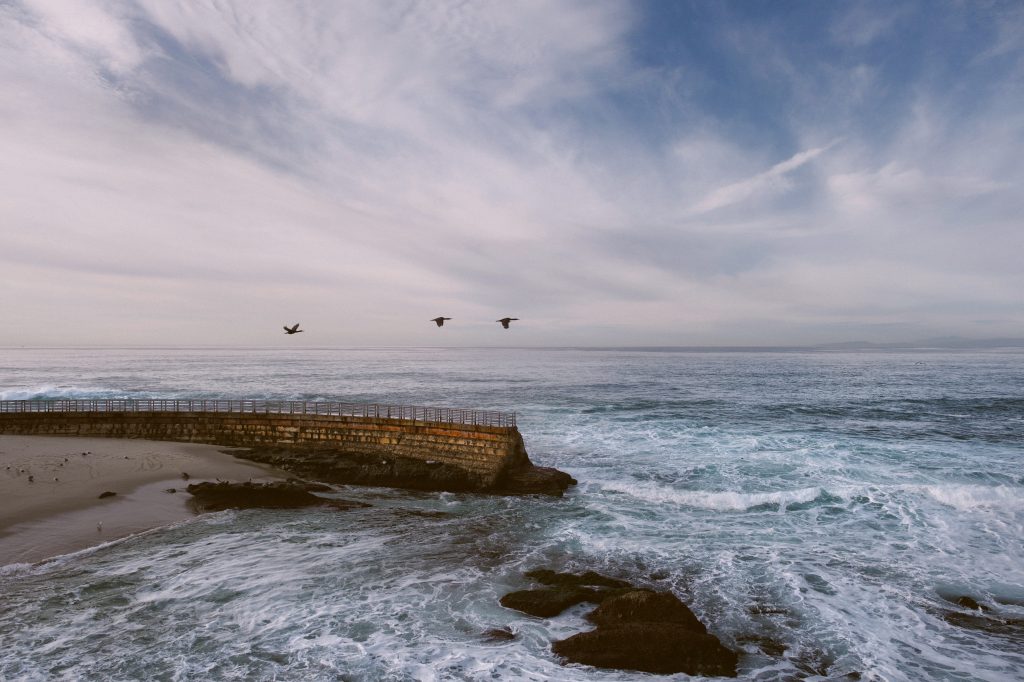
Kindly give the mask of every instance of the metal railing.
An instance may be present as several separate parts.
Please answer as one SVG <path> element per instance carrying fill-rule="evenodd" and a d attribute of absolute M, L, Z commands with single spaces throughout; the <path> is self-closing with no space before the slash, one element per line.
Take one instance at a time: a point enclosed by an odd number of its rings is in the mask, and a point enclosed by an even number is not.
<path fill-rule="evenodd" d="M 507 412 L 435 407 L 318 401 L 167 399 L 56 399 L 52 400 L 0 400 L 0 413 L 134 412 L 196 412 L 370 417 L 431 422 L 489 426 L 510 428 L 516 426 L 516 413 Z"/>

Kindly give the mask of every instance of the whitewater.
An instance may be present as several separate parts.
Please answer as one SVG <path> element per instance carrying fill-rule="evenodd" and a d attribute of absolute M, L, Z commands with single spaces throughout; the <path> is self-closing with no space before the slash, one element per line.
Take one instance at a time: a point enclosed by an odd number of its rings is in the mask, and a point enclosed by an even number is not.
<path fill-rule="evenodd" d="M 567 471 L 580 482 L 564 499 L 411 492 L 377 488 L 340 488 L 335 495 L 373 505 L 349 512 L 252 510 L 211 514 L 34 565 L 0 562 L 0 679 L 616 680 L 659 679 L 655 676 L 563 665 L 550 651 L 550 642 L 585 629 L 585 604 L 547 621 L 500 607 L 502 594 L 531 585 L 522 575 L 529 569 L 591 570 L 677 593 L 725 644 L 739 651 L 741 680 L 1024 680 L 1024 352 L 712 352 L 562 349 L 32 349 L 0 348 L 0 398 L 250 398 L 361 401 L 514 411 L 533 462 Z M 495 642 L 485 634 L 495 628 L 510 628 L 516 639 Z M 963 596 L 975 600 L 985 611 L 955 603 Z"/>

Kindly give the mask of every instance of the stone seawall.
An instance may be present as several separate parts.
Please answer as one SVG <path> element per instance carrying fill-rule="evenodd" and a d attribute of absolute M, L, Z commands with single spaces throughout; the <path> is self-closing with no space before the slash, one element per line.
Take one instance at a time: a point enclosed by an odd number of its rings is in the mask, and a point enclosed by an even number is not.
<path fill-rule="evenodd" d="M 348 455 L 374 455 L 448 465 L 464 472 L 482 490 L 497 488 L 512 473 L 532 468 L 521 435 L 515 427 L 497 427 L 368 417 L 200 412 L 64 412 L 60 413 L 0 413 L 0 433 L 23 435 L 85 436 L 195 442 L 237 447 L 294 449 L 298 453 L 314 450 L 331 450 Z"/>

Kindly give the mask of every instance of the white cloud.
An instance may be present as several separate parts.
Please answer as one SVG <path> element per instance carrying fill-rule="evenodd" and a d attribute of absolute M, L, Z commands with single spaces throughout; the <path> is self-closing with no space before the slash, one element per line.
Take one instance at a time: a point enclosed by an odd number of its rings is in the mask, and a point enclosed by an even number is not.
<path fill-rule="evenodd" d="M 1012 222 L 1019 213 L 1021 119 L 1010 91 L 958 117 L 923 92 L 914 110 L 896 112 L 886 140 L 867 133 L 854 112 L 881 86 L 877 65 L 802 65 L 767 31 L 760 34 L 772 55 L 734 53 L 777 81 L 794 99 L 786 133 L 752 144 L 694 99 L 672 103 L 686 110 L 685 122 L 653 143 L 642 128 L 646 113 L 624 115 L 664 88 L 649 67 L 633 63 L 630 44 L 640 8 L 617 2 L 432 3 L 108 2 L 0 4 L 0 229 L 0 306 L 15 323 L 0 331 L 0 343 L 276 343 L 281 323 L 299 321 L 309 330 L 300 344 L 508 343 L 509 336 L 494 337 L 494 318 L 506 314 L 524 318 L 514 342 L 536 344 L 795 343 L 849 329 L 907 318 L 905 331 L 945 324 L 962 333 L 969 309 L 992 305 L 1006 332 L 1021 322 L 1010 293 L 1024 285 L 1012 255 L 1024 248 Z M 457 318 L 444 337 L 426 321 L 440 313 Z M 868 45 L 896 24 L 856 40 Z M 815 92 L 815 83 L 833 79 L 828 93 Z"/>
<path fill-rule="evenodd" d="M 105 4 L 86 0 L 31 0 L 27 5 L 30 22 L 39 27 L 40 32 L 84 52 L 95 59 L 102 66 L 116 72 L 123 73 L 137 66 L 144 57 L 144 50 L 138 45 L 124 21 Z"/>

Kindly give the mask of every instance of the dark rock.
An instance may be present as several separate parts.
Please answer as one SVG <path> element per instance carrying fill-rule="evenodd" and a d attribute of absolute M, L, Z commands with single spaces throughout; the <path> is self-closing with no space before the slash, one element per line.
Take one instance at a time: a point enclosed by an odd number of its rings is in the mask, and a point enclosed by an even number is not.
<path fill-rule="evenodd" d="M 942 616 L 944 620 L 952 625 L 1001 637 L 1024 644 L 1024 618 L 1006 618 L 994 615 L 983 614 L 985 615 L 968 614 L 957 612 L 950 612 Z"/>
<path fill-rule="evenodd" d="M 538 617 L 554 617 L 571 606 L 584 602 L 599 603 L 609 595 L 606 591 L 574 586 L 562 586 L 542 589 L 514 591 L 501 598 L 500 603 L 507 608 L 514 609 Z"/>
<path fill-rule="evenodd" d="M 193 496 L 191 503 L 198 511 L 218 511 L 226 509 L 261 508 L 288 509 L 315 506 L 330 506 L 342 509 L 369 506 L 364 504 L 348 501 L 326 499 L 315 495 L 304 489 L 303 485 L 287 482 L 259 483 L 202 482 L 188 485 L 187 491 Z"/>
<path fill-rule="evenodd" d="M 588 571 L 581 574 L 561 573 L 548 569 L 537 569 L 526 572 L 526 577 L 533 579 L 543 584 L 549 585 L 572 586 L 592 586 L 616 588 L 631 587 L 628 582 L 604 576 L 592 571 Z"/>
<path fill-rule="evenodd" d="M 356 452 L 329 447 L 291 446 L 254 447 L 241 453 L 236 450 L 225 451 L 237 457 L 269 464 L 304 478 L 335 484 L 379 486 L 424 491 L 470 492 L 508 495 L 531 494 L 547 494 L 560 496 L 568 486 L 577 482 L 568 475 L 555 469 L 535 467 L 528 460 L 509 474 L 496 486 L 485 485 L 478 476 L 465 469 L 443 462 L 391 455 L 383 459 L 380 454 Z"/>
<path fill-rule="evenodd" d="M 98 497 L 98 499 L 102 499 L 111 497 L 116 496 L 117 492 L 107 491 L 103 491 Z"/>
<path fill-rule="evenodd" d="M 578 484 L 576 480 L 566 473 L 556 469 L 547 467 L 538 467 L 531 464 L 509 471 L 494 491 L 508 495 L 521 495 L 540 494 L 557 496 L 561 497 L 569 487 Z"/>
<path fill-rule="evenodd" d="M 753 644 L 759 648 L 762 653 L 775 658 L 781 658 L 788 648 L 788 644 L 760 635 L 745 635 L 737 638 L 737 642 L 744 644 Z"/>
<path fill-rule="evenodd" d="M 989 610 L 974 599 L 968 596 L 962 596 L 954 601 L 957 605 L 974 610 Z"/>
<path fill-rule="evenodd" d="M 471 492 L 480 491 L 481 485 L 468 471 L 446 464 L 427 465 L 425 461 L 410 458 L 396 457 L 384 461 L 378 454 L 351 453 L 331 448 L 283 447 L 252 448 L 243 454 L 232 451 L 231 454 L 250 460 L 269 464 L 304 478 L 335 484 L 376 486 L 426 491 Z"/>
<path fill-rule="evenodd" d="M 671 623 L 705 635 L 706 629 L 689 608 L 672 593 L 641 589 L 628 591 L 606 599 L 593 611 L 587 615 L 587 619 L 599 626 L 613 626 L 628 623 L 644 622 L 653 623 Z"/>
<path fill-rule="evenodd" d="M 573 662 L 604 668 L 631 670 L 660 674 L 685 673 L 690 675 L 723 676 L 736 677 L 737 653 L 724 647 L 716 637 L 691 630 L 676 623 L 649 623 L 635 622 L 609 626 L 602 626 L 595 630 L 578 634 L 553 643 L 552 652 Z"/>
<path fill-rule="evenodd" d="M 483 638 L 488 641 L 493 642 L 502 642 L 511 641 L 517 639 L 518 635 L 508 627 L 503 628 L 496 628 L 488 630 L 483 633 Z"/>
<path fill-rule="evenodd" d="M 164 492 L 171 494 L 175 494 L 177 491 L 177 489 L 175 488 L 169 488 L 164 490 L 166 491 Z"/>

